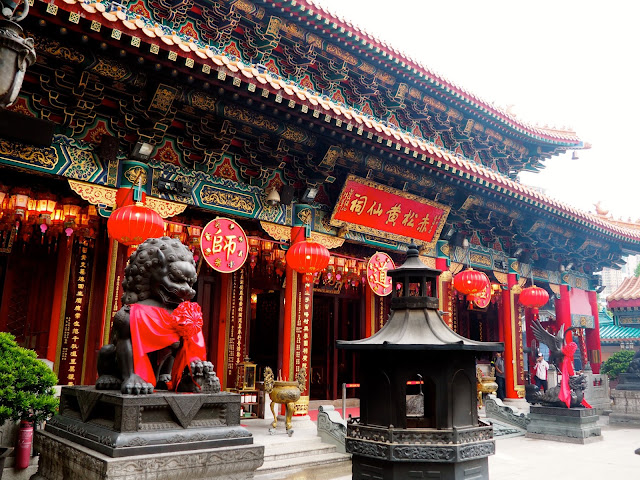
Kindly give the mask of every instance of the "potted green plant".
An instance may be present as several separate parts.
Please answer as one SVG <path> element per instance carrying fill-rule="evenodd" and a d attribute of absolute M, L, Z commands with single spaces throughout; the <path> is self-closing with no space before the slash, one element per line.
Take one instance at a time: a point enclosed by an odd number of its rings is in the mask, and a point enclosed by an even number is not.
<path fill-rule="evenodd" d="M 613 390 L 617 384 L 617 378 L 619 374 L 626 373 L 634 356 L 635 352 L 631 350 L 621 350 L 613 354 L 602 364 L 601 371 L 602 374 L 607 374 L 611 382 L 610 386 Z"/>
<path fill-rule="evenodd" d="M 26 468 L 29 463 L 34 424 L 37 425 L 48 419 L 57 411 L 58 403 L 53 387 L 57 384 L 57 377 L 44 362 L 40 361 L 34 351 L 23 348 L 17 344 L 13 335 L 1 331 L 0 336 L 0 425 L 4 425 L 7 420 L 20 421 L 20 428 L 16 450 L 16 468 Z"/>

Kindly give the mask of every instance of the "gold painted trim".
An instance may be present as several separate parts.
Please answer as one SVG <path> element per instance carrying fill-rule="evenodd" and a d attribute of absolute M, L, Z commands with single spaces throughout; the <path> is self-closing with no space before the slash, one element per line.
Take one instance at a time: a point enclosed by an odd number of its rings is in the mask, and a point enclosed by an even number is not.
<path fill-rule="evenodd" d="M 64 328 L 64 323 L 66 315 L 69 280 L 71 262 L 73 254 L 73 243 L 71 246 L 67 247 L 67 257 L 65 261 L 63 287 L 61 294 L 61 307 L 59 316 L 59 320 L 56 349 L 56 355 L 54 365 L 54 371 L 57 376 L 59 373 L 62 339 Z"/>
<path fill-rule="evenodd" d="M 277 241 L 291 241 L 291 233 L 292 227 L 287 226 L 264 221 L 260 221 L 261 226 L 266 233 L 272 238 Z M 324 246 L 329 249 L 333 249 L 341 247 L 344 243 L 344 238 L 337 237 L 317 232 L 311 232 L 311 240 L 312 240 Z"/>
<path fill-rule="evenodd" d="M 70 179 L 67 180 L 72 190 L 85 200 L 94 205 L 102 205 L 107 207 L 111 207 L 115 206 L 117 189 L 113 187 L 109 187 Z M 170 201 L 146 195 L 146 206 L 155 211 L 163 218 L 168 218 L 183 213 L 188 204 Z"/>

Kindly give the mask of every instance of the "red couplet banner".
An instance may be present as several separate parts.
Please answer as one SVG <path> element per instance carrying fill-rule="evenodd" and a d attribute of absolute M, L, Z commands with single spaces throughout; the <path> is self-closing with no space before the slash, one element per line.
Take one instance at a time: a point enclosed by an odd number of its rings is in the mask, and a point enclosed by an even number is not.
<path fill-rule="evenodd" d="M 450 207 L 398 190 L 387 187 L 349 174 L 331 218 L 331 224 L 338 227 L 347 226 L 353 230 L 395 240 L 406 242 L 410 239 L 429 244 L 435 242 L 438 238 L 450 211 Z"/>

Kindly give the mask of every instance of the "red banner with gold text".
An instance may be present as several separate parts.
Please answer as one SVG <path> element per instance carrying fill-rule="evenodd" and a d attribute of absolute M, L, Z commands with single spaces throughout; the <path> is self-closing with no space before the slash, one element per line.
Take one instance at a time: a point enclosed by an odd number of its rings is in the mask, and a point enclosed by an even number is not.
<path fill-rule="evenodd" d="M 359 232 L 403 242 L 407 242 L 412 239 L 419 243 L 428 244 L 433 244 L 438 238 L 451 208 L 417 196 L 360 178 L 349 174 L 331 218 L 331 226 L 345 227 Z"/>

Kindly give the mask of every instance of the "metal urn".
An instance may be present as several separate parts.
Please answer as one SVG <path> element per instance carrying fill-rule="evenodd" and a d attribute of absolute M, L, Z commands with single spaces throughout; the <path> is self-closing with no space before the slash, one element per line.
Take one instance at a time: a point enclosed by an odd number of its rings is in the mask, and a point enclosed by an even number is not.
<path fill-rule="evenodd" d="M 17 5 L 9 0 L 0 1 L 1 10 L 0 31 L 0 107 L 10 106 L 16 99 L 20 91 L 27 68 L 35 62 L 36 56 L 33 39 L 24 37 L 23 29 L 16 22 L 20 21 L 28 15 L 29 5 L 25 0 L 23 12 L 16 15 Z"/>
<path fill-rule="evenodd" d="M 274 419 L 269 430 L 270 434 L 274 434 L 277 424 L 277 417 L 274 406 L 278 403 L 286 405 L 286 414 L 285 423 L 286 431 L 289 436 L 293 435 L 292 422 L 292 418 L 295 402 L 299 400 L 301 393 L 304 391 L 306 383 L 306 371 L 303 367 L 299 370 L 295 381 L 291 381 L 275 380 L 274 374 L 270 367 L 266 367 L 264 373 L 264 381 L 265 391 L 269 394 L 271 401 L 271 409 Z"/>

